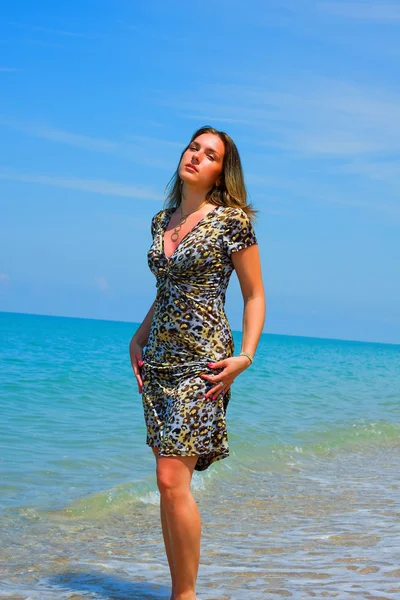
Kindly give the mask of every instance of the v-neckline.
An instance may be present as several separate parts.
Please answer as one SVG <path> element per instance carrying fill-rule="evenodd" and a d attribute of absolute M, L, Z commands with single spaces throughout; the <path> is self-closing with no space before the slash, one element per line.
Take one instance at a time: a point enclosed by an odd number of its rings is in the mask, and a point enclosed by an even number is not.
<path fill-rule="evenodd" d="M 199 225 L 210 215 L 215 213 L 218 210 L 219 206 L 218 204 L 214 209 L 210 211 L 195 224 L 183 237 L 172 253 L 169 257 L 166 256 L 165 251 L 164 244 L 164 240 L 167 228 L 169 224 L 173 213 L 177 209 L 172 208 L 168 210 L 172 211 L 167 220 L 165 226 L 162 230 L 161 235 L 161 247 L 163 256 L 167 262 L 171 261 L 174 256 L 184 241 L 193 231 Z"/>

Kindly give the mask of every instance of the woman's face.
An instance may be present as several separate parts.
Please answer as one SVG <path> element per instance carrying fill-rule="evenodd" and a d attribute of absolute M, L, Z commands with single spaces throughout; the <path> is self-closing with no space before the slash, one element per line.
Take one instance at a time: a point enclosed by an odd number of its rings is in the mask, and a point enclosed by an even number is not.
<path fill-rule="evenodd" d="M 179 176 L 185 183 L 198 189 L 203 189 L 207 190 L 211 189 L 218 179 L 222 171 L 225 148 L 223 141 L 217 135 L 210 133 L 203 133 L 192 141 L 183 155 L 178 170 Z"/>

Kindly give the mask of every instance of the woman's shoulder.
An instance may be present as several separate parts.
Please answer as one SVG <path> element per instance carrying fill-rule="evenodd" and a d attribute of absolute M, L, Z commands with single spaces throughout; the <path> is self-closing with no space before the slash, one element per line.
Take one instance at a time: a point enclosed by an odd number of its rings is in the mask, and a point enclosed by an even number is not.
<path fill-rule="evenodd" d="M 168 208 L 164 208 L 158 211 L 158 212 L 154 214 L 153 218 L 161 217 L 162 216 L 171 211 L 173 209 Z"/>
<path fill-rule="evenodd" d="M 166 208 L 159 210 L 152 218 L 152 223 L 156 223 L 161 221 L 163 218 L 171 213 L 173 209 L 167 208 Z"/>
<path fill-rule="evenodd" d="M 223 219 L 226 223 L 230 224 L 235 223 L 249 223 L 249 218 L 245 210 L 240 207 L 224 206 L 222 213 Z"/>
<path fill-rule="evenodd" d="M 233 253 L 258 243 L 250 218 L 244 209 L 240 207 L 225 207 L 224 212 L 224 232 L 223 237 L 225 250 L 229 256 Z"/>

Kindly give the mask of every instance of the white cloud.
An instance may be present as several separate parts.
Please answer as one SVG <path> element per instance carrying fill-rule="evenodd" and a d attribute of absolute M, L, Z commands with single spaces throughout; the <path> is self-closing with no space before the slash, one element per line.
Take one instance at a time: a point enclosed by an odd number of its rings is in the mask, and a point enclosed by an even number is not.
<path fill-rule="evenodd" d="M 1 118 L 0 125 L 12 128 L 13 129 L 43 139 L 64 144 L 102 152 L 114 152 L 120 147 L 118 143 L 107 140 L 69 132 L 52 128 L 45 125 L 32 123 L 33 122 Z"/>
<path fill-rule="evenodd" d="M 146 136 L 129 135 L 125 136 L 129 143 L 121 143 L 119 153 L 123 157 L 143 165 L 159 169 L 165 169 L 170 171 L 176 168 L 180 153 L 184 147 L 184 143 Z"/>
<path fill-rule="evenodd" d="M 62 30 L 29 24 L 22 23 L 16 22 L 8 22 L 8 25 L 30 30 L 33 31 L 38 31 L 46 33 L 54 34 L 59 36 L 74 37 L 89 39 L 93 39 L 93 36 L 86 34 Z"/>
<path fill-rule="evenodd" d="M 342 189 L 343 185 L 340 183 L 335 187 L 328 183 L 320 182 L 297 177 L 292 180 L 276 180 L 271 186 L 291 193 L 294 198 L 297 197 L 320 204 L 321 202 L 343 206 L 369 212 L 381 213 L 396 219 L 396 223 L 400 218 L 400 206 L 388 201 L 382 201 L 381 194 L 374 197 L 373 192 L 369 198 L 362 195 L 359 197 L 353 193 Z"/>
<path fill-rule="evenodd" d="M 110 287 L 108 282 L 106 278 L 102 277 L 95 277 L 94 279 L 96 287 L 101 291 L 101 292 L 106 293 L 110 290 Z"/>
<path fill-rule="evenodd" d="M 99 179 L 85 179 L 73 177 L 61 177 L 31 173 L 26 173 L 9 169 L 0 170 L 0 179 L 9 180 L 26 183 L 34 183 L 64 188 L 90 192 L 104 195 L 143 199 L 155 200 L 159 201 L 163 197 L 151 188 L 144 186 L 132 185 Z"/>
<path fill-rule="evenodd" d="M 183 149 L 185 144 L 184 142 L 178 142 L 155 138 L 149 136 L 127 135 L 127 139 L 136 143 L 145 145 L 146 146 L 151 145 L 152 147 L 160 145 L 179 149 Z"/>
<path fill-rule="evenodd" d="M 53 129 L 41 126 L 43 127 L 28 127 L 23 130 L 26 133 L 51 141 L 59 142 L 64 144 L 102 152 L 115 152 L 118 148 L 118 144 L 111 141 L 99 138 L 94 138 L 84 135 L 72 133 L 60 130 Z"/>
<path fill-rule="evenodd" d="M 270 145 L 283 150 L 294 150 L 306 154 L 338 156 L 354 155 L 374 152 L 385 149 L 383 142 L 380 147 L 377 141 L 373 142 L 366 139 L 358 139 L 354 137 L 346 131 L 330 131 L 325 137 L 318 132 L 302 133 L 297 134 L 293 132 L 291 140 L 284 142 L 274 142 Z"/>
<path fill-rule="evenodd" d="M 114 226 L 120 228 L 125 228 L 137 230 L 142 231 L 149 231 L 149 222 L 148 218 L 136 216 L 134 217 L 128 214 L 109 211 L 98 211 L 94 214 L 109 226 Z"/>
<path fill-rule="evenodd" d="M 340 170 L 342 172 L 366 176 L 370 179 L 380 181 L 394 186 L 398 193 L 400 194 L 400 164 L 397 162 L 381 161 L 383 162 L 355 162 L 342 166 Z"/>
<path fill-rule="evenodd" d="M 2 44 L 13 45 L 26 45 L 39 46 L 49 48 L 66 49 L 67 47 L 61 44 L 52 42 L 47 42 L 42 40 L 24 39 L 17 39 L 15 40 L 11 40 L 3 41 Z"/>
<path fill-rule="evenodd" d="M 316 7 L 320 10 L 336 16 L 357 20 L 379 22 L 386 22 L 391 23 L 400 22 L 400 8 L 399 3 L 383 3 L 377 2 L 373 3 L 359 2 L 317 2 Z"/>
<path fill-rule="evenodd" d="M 124 141 L 114 141 L 71 132 L 51 127 L 45 124 L 27 120 L 0 117 L 0 125 L 40 139 L 93 151 L 116 154 L 135 163 L 161 169 L 175 169 L 179 155 L 179 150 L 184 149 L 184 143 L 145 136 L 126 135 Z"/>

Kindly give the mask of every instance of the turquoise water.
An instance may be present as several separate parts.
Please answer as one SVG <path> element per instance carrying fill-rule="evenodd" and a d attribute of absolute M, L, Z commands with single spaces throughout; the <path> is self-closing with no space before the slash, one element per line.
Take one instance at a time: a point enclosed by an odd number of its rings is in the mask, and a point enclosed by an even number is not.
<path fill-rule="evenodd" d="M 367 592 L 395 598 L 400 551 L 398 543 L 400 428 L 400 346 L 271 335 L 262 335 L 254 365 L 236 379 L 228 412 L 228 426 L 231 457 L 194 476 L 195 495 L 203 516 L 204 536 L 198 598 L 267 598 L 278 597 L 311 598 L 316 589 L 346 599 Z M 153 455 L 146 444 L 141 401 L 129 363 L 128 344 L 137 324 L 0 313 L 0 525 L 4 533 L 0 559 L 6 566 L 0 582 L 0 597 L 45 598 L 125 598 L 168 598 L 168 578 L 160 540 Z M 236 347 L 240 348 L 240 333 L 234 333 Z"/>

